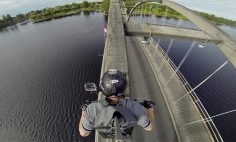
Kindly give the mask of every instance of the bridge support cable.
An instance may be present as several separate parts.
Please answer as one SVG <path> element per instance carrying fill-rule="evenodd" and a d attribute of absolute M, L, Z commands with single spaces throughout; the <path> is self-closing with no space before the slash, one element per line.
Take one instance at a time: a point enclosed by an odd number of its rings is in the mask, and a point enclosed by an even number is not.
<path fill-rule="evenodd" d="M 158 40 L 158 41 L 157 45 L 158 43 L 158 47 L 161 39 L 160 37 Z"/>
<path fill-rule="evenodd" d="M 158 38 L 158 43 L 156 43 L 156 46 L 154 47 L 156 47 L 153 58 L 154 59 L 156 55 L 158 46 L 161 47 L 159 46 L 160 40 L 162 38 Z M 154 45 L 153 39 L 151 40 L 153 43 Z"/>
<path fill-rule="evenodd" d="M 168 11 L 168 6 L 165 11 L 165 16 L 162 24 L 164 27 L 165 24 Z"/>
<path fill-rule="evenodd" d="M 133 13 L 133 19 L 136 23 L 136 8 Z"/>
<path fill-rule="evenodd" d="M 152 32 L 151 31 L 150 25 L 147 23 L 145 24 L 148 26 L 149 32 L 149 37 L 148 37 L 150 40 Z M 149 45 L 150 45 L 150 44 L 149 43 Z"/>
<path fill-rule="evenodd" d="M 228 63 L 228 60 L 224 63 L 215 71 L 205 79 L 194 88 L 191 90 L 186 94 L 179 99 L 173 103 L 171 104 L 173 105 L 180 101 L 180 100 L 186 96 L 191 93 L 205 82 L 212 76 L 217 72 Z"/>
<path fill-rule="evenodd" d="M 139 22 L 139 7 L 138 5 L 136 12 L 137 13 L 136 16 L 136 22 L 139 24 L 138 20 Z"/>
<path fill-rule="evenodd" d="M 139 22 L 137 23 L 141 24 L 141 14 L 142 10 L 140 5 L 139 6 L 138 5 L 139 9 L 138 15 L 139 13 L 138 20 Z"/>
<path fill-rule="evenodd" d="M 142 9 L 141 10 L 142 16 L 141 17 L 140 24 L 144 23 L 143 22 L 143 3 L 142 5 Z"/>
<path fill-rule="evenodd" d="M 141 6 L 139 4 L 138 9 L 139 12 L 137 13 L 139 13 L 138 20 L 139 25 L 141 22 L 140 23 L 141 15 Z"/>
<path fill-rule="evenodd" d="M 136 20 L 138 24 L 138 8 L 137 6 L 136 13 Z"/>
<path fill-rule="evenodd" d="M 132 17 L 133 21 L 135 21 L 134 16 L 135 13 L 133 11 L 131 14 L 131 19 Z"/>
<path fill-rule="evenodd" d="M 160 45 L 158 44 L 155 45 L 156 48 L 153 56 L 153 60 L 155 58 L 157 50 L 158 47 L 156 47 Z M 155 43 L 153 41 L 153 37 L 152 40 L 150 40 L 154 45 Z M 159 37 L 158 41 L 160 39 Z"/>
<path fill-rule="evenodd" d="M 158 38 L 158 43 L 154 42 L 153 38 L 152 37 L 150 38 L 150 42 L 152 42 L 154 46 L 155 45 L 154 47 L 155 47 L 155 52 L 154 51 L 153 60 L 155 57 L 158 49 L 158 47 L 162 48 L 159 46 L 160 38 Z M 156 44 L 156 45 L 155 44 Z M 168 62 L 168 61 L 167 61 Z"/>
<path fill-rule="evenodd" d="M 236 109 L 235 109 L 233 110 L 232 110 L 222 113 L 212 116 L 208 118 L 203 119 L 192 122 L 182 125 L 183 126 L 191 125 L 192 124 L 204 121 L 207 122 L 210 120 L 212 120 L 212 118 L 213 118 L 227 114 L 234 112 L 236 112 Z"/>
<path fill-rule="evenodd" d="M 214 126 L 216 128 L 213 122 L 213 118 L 224 115 L 234 112 L 236 112 L 236 109 L 228 111 L 227 111 L 223 113 L 218 114 L 210 117 L 210 116 L 207 118 L 206 118 L 199 120 L 195 121 L 182 125 L 182 127 L 183 127 L 197 123 L 201 122 L 205 123 L 203 122 L 208 123 L 209 123 L 209 125 L 211 128 L 211 130 L 214 130 L 211 126 L 210 124 L 211 122 Z M 217 142 L 219 141 L 223 141 L 223 140 L 219 133 L 218 129 L 214 129 L 216 130 L 215 131 L 211 131 L 214 135 L 216 137 L 214 137 Z"/>
<path fill-rule="evenodd" d="M 137 23 L 139 24 L 140 15 L 140 11 L 139 10 L 140 6 L 138 6 L 137 10 L 138 8 L 138 12 Z"/>
<path fill-rule="evenodd" d="M 175 39 L 171 39 L 171 40 L 166 53 L 164 58 L 163 59 L 162 63 L 161 63 L 158 73 L 160 71 L 167 57 L 171 47 L 174 40 Z"/>
<path fill-rule="evenodd" d="M 142 18 L 143 16 L 142 20 L 142 24 L 146 22 L 143 22 L 145 19 L 146 5 L 146 4 L 145 2 L 145 7 L 143 13 L 143 14 Z"/>
<path fill-rule="evenodd" d="M 157 13 L 156 11 L 156 17 L 158 14 L 158 10 L 159 4 L 157 4 L 157 11 L 156 9 Z M 156 22 L 157 18 L 155 18 L 154 24 L 156 24 Z"/>
<path fill-rule="evenodd" d="M 180 63 L 177 68 L 174 72 L 170 78 L 167 82 L 167 83 L 162 86 L 164 87 L 169 84 L 169 83 L 179 70 L 182 65 L 186 59 L 193 48 L 196 42 L 195 40 L 190 47 L 186 54 Z"/>
<path fill-rule="evenodd" d="M 176 25 L 176 27 L 179 27 L 181 19 L 180 17 Z"/>
<path fill-rule="evenodd" d="M 139 24 L 141 24 L 142 16 L 142 6 L 139 5 L 140 9 L 139 15 L 140 13 L 139 20 Z"/>
<path fill-rule="evenodd" d="M 149 21 L 151 14 L 152 5 L 153 4 L 149 3 L 149 11 L 148 20 L 148 24 L 149 22 Z"/>

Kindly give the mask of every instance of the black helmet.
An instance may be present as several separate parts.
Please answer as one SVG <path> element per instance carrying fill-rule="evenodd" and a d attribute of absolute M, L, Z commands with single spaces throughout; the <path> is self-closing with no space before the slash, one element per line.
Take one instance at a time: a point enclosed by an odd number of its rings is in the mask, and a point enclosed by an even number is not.
<path fill-rule="evenodd" d="M 101 79 L 100 88 L 103 93 L 106 97 L 114 96 L 118 96 L 119 94 L 123 94 L 124 91 L 126 87 L 127 82 L 126 79 L 126 74 L 125 74 L 121 72 L 116 69 L 109 69 L 109 71 L 105 72 L 102 78 Z"/>

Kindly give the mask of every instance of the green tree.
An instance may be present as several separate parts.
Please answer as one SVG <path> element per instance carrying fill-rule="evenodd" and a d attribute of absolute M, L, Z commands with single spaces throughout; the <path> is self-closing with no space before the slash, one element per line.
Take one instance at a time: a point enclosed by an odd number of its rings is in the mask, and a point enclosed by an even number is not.
<path fill-rule="evenodd" d="M 42 17 L 42 15 L 41 14 L 37 14 L 36 17 L 36 19 L 41 19 Z"/>
<path fill-rule="evenodd" d="M 94 6 L 96 7 L 97 10 L 99 7 L 99 5 Z"/>
<path fill-rule="evenodd" d="M 81 9 L 82 7 L 83 6 L 79 3 L 76 5 L 78 9 Z"/>
<path fill-rule="evenodd" d="M 35 20 L 36 16 L 35 15 L 31 15 L 30 18 L 31 19 Z"/>
<path fill-rule="evenodd" d="M 8 20 L 6 16 L 4 15 L 2 15 L 2 19 L 5 23 L 9 21 Z"/>
<path fill-rule="evenodd" d="M 82 8 L 88 8 L 89 6 L 89 5 L 88 1 L 84 0 L 82 4 Z"/>
<path fill-rule="evenodd" d="M 108 13 L 109 10 L 110 0 L 103 0 L 103 2 L 102 6 L 105 12 Z"/>
<path fill-rule="evenodd" d="M 135 4 L 135 0 L 126 0 L 125 3 L 126 6 L 134 6 Z M 149 3 L 147 3 L 147 6 L 149 7 Z M 150 8 L 148 8 L 146 8 L 148 9 Z"/>
<path fill-rule="evenodd" d="M 0 19 L 0 29 L 4 28 L 8 26 L 8 24 L 4 22 L 4 21 Z"/>
<path fill-rule="evenodd" d="M 8 21 L 12 21 L 13 19 L 8 13 L 7 16 L 6 16 L 8 20 Z"/>
<path fill-rule="evenodd" d="M 89 5 L 90 8 L 94 8 L 94 3 L 92 2 L 90 2 Z"/>

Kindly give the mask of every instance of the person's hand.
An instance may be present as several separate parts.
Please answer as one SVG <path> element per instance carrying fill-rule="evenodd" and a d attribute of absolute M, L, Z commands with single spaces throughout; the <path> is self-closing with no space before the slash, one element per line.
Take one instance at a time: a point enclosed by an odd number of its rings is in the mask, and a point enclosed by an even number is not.
<path fill-rule="evenodd" d="M 150 101 L 143 100 L 145 101 L 139 104 L 141 104 L 141 105 L 148 109 L 151 108 L 153 108 L 155 104 L 154 102 Z"/>
<path fill-rule="evenodd" d="M 85 111 L 88 106 L 88 104 L 82 104 L 81 106 L 81 110 Z"/>
<path fill-rule="evenodd" d="M 86 103 L 82 104 L 80 108 L 84 111 L 85 111 L 88 106 L 91 102 L 92 101 L 86 100 Z"/>
<path fill-rule="evenodd" d="M 92 101 L 86 100 L 86 103 L 82 104 L 80 108 L 81 108 L 81 110 L 85 111 L 88 106 L 91 102 Z"/>

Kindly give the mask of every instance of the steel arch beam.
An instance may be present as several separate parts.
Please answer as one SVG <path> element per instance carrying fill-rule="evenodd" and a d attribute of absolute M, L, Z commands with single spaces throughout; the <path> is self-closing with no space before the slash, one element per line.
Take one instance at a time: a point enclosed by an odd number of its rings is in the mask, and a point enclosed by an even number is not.
<path fill-rule="evenodd" d="M 140 1 L 133 6 L 135 7 L 133 7 L 128 15 L 127 23 L 129 20 L 131 15 L 136 8 L 140 5 L 147 2 L 157 2 L 162 3 L 162 0 L 142 0 L 144 1 Z"/>
<path fill-rule="evenodd" d="M 224 31 L 218 27 L 208 20 L 203 17 L 197 13 L 183 6 L 169 0 L 137 0 L 139 3 L 132 9 L 130 13 L 127 22 L 129 19 L 131 14 L 137 6 L 141 4 L 141 3 L 150 2 L 158 2 L 163 4 L 177 11 L 186 17 L 198 27 L 211 38 L 212 38 L 218 41 L 223 41 L 219 43 L 216 43 L 217 45 L 227 57 L 236 69 L 236 40 L 229 35 Z"/>
<path fill-rule="evenodd" d="M 133 7 L 128 15 L 128 17 L 127 22 L 128 22 L 132 13 L 136 8 L 137 7 L 142 4 L 146 2 L 139 2 L 137 3 L 136 3 L 134 7 Z"/>

